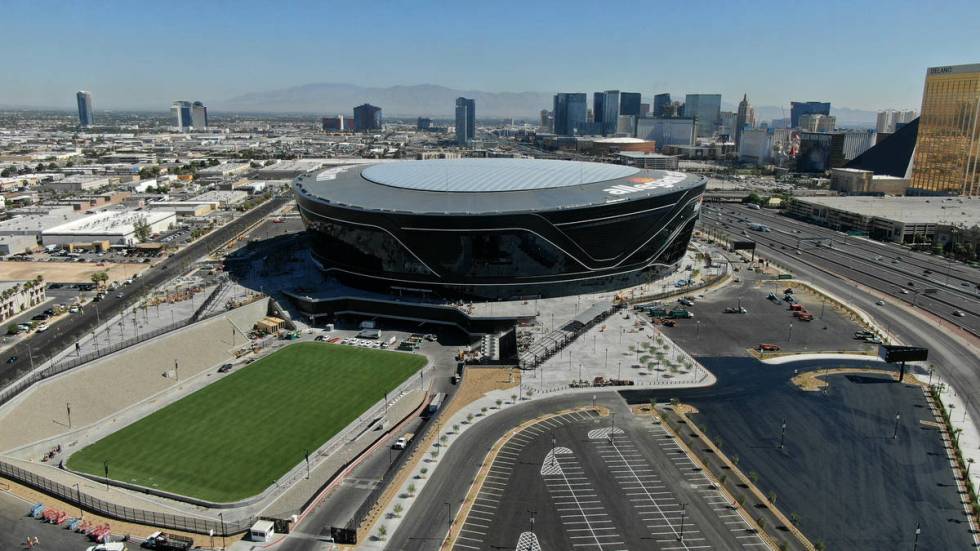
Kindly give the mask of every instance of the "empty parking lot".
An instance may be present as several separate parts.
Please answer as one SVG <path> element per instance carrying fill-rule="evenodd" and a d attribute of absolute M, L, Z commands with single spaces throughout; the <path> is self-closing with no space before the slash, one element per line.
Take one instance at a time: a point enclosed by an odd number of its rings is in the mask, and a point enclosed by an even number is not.
<path fill-rule="evenodd" d="M 767 547 L 670 436 L 648 417 L 600 417 L 593 413 L 577 412 L 549 418 L 523 429 L 501 448 L 462 525 L 453 549 L 460 551 L 499 549 L 571 549 L 583 551 L 612 551 L 630 549 L 687 550 L 733 549 L 763 549 Z"/>

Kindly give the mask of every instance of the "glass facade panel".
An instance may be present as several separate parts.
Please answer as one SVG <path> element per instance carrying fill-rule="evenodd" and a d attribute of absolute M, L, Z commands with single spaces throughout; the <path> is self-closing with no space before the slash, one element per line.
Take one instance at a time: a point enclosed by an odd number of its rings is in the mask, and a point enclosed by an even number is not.
<path fill-rule="evenodd" d="M 930 68 L 927 74 L 919 124 L 910 188 L 913 193 L 956 194 L 972 196 L 980 195 L 980 110 L 980 65 Z"/>
<path fill-rule="evenodd" d="M 360 271 L 387 272 L 394 274 L 431 274 L 431 272 L 390 235 L 381 229 L 323 220 L 314 218 L 307 220 L 316 254 L 332 265 Z"/>

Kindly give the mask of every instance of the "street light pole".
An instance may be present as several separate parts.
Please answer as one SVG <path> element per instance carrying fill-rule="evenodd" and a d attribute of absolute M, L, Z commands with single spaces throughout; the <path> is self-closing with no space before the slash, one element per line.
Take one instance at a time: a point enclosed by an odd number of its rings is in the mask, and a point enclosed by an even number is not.
<path fill-rule="evenodd" d="M 786 420 L 784 419 L 781 425 L 781 431 L 779 445 L 779 449 L 783 449 L 784 447 L 784 441 L 786 426 Z"/>
<path fill-rule="evenodd" d="M 912 551 L 917 551 L 917 544 L 918 538 L 921 532 L 920 525 L 921 524 L 917 523 L 916 526 L 914 533 L 913 546 Z"/>
<path fill-rule="evenodd" d="M 788 335 L 788 337 L 787 342 L 791 342 L 792 332 L 793 325 L 791 321 L 789 324 Z"/>
<path fill-rule="evenodd" d="M 895 424 L 892 438 L 897 440 L 897 434 L 899 426 L 900 418 L 900 413 L 896 413 L 895 420 Z"/>
<path fill-rule="evenodd" d="M 686 503 L 682 503 L 681 519 L 680 526 L 680 530 L 678 538 L 678 541 L 683 542 L 684 532 L 684 528 L 686 513 Z"/>

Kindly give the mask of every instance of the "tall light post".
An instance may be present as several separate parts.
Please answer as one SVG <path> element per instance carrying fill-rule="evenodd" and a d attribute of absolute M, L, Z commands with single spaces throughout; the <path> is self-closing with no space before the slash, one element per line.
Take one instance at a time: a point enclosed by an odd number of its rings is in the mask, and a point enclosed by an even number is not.
<path fill-rule="evenodd" d="M 70 402 L 66 402 L 66 407 L 68 424 L 68 428 L 71 429 L 72 428 L 71 415 L 71 411 Z"/>
<path fill-rule="evenodd" d="M 790 322 L 788 328 L 788 337 L 787 342 L 791 342 L 792 334 L 792 330 L 793 326 L 792 322 Z"/>
<path fill-rule="evenodd" d="M 900 418 L 901 418 L 900 413 L 897 412 L 895 416 L 895 422 L 892 439 L 897 439 L 897 433 L 899 428 Z"/>
<path fill-rule="evenodd" d="M 698 339 L 699 341 L 700 336 L 700 332 L 701 322 L 702 321 L 698 320 L 696 322 L 696 339 Z"/>
<path fill-rule="evenodd" d="M 76 500 L 77 498 L 80 513 L 79 518 L 82 519 L 84 514 L 84 512 L 82 508 L 82 503 L 80 493 L 80 488 L 78 483 L 75 483 L 76 493 Z"/>
<path fill-rule="evenodd" d="M 682 503 L 681 520 L 680 525 L 680 529 L 678 537 L 678 541 L 683 542 L 684 533 L 684 529 L 686 514 L 686 503 Z"/>
<path fill-rule="evenodd" d="M 779 449 L 783 449 L 784 447 L 784 441 L 786 426 L 787 428 L 786 420 L 784 419 L 781 425 L 781 430 L 779 444 Z"/>
<path fill-rule="evenodd" d="M 917 551 L 917 544 L 918 538 L 921 532 L 920 525 L 921 524 L 917 523 L 916 526 L 914 533 L 913 546 L 912 551 Z"/>

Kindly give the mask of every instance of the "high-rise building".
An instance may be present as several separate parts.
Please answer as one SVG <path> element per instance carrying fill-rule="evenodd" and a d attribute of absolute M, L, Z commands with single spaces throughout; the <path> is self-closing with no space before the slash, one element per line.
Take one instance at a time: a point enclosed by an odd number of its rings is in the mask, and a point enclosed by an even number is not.
<path fill-rule="evenodd" d="M 208 121 L 207 108 L 201 101 L 196 101 L 192 103 L 191 112 L 191 125 L 194 129 L 201 130 L 208 128 Z"/>
<path fill-rule="evenodd" d="M 770 162 L 772 153 L 773 143 L 773 134 L 767 129 L 758 129 L 748 128 L 739 133 L 739 138 L 738 157 L 741 161 L 758 165 L 764 165 Z"/>
<path fill-rule="evenodd" d="M 462 97 L 457 97 L 455 105 L 455 131 L 457 144 L 464 145 L 473 141 L 475 137 L 475 100 Z"/>
<path fill-rule="evenodd" d="M 827 115 L 817 114 L 805 114 L 800 117 L 798 126 L 802 131 L 817 132 L 829 132 L 834 130 L 836 126 L 836 117 Z"/>
<path fill-rule="evenodd" d="M 845 162 L 844 154 L 845 132 L 813 132 L 801 131 L 800 136 L 800 142 L 796 170 L 800 172 L 822 172 L 843 166 Z"/>
<path fill-rule="evenodd" d="M 909 193 L 957 194 L 967 196 L 980 196 L 980 63 L 967 65 L 932 67 L 928 69 L 926 75 Z"/>
<path fill-rule="evenodd" d="M 328 132 L 349 131 L 353 131 L 353 118 L 339 114 L 331 117 L 324 117 L 321 121 L 323 130 Z"/>
<path fill-rule="evenodd" d="M 558 135 L 567 136 L 577 135 L 586 124 L 587 97 L 586 93 L 558 93 L 554 97 L 553 119 L 554 133 Z"/>
<path fill-rule="evenodd" d="M 182 131 L 191 130 L 193 117 L 192 114 L 192 105 L 191 101 L 179 100 L 173 102 L 171 109 L 171 114 L 174 118 L 176 127 Z"/>
<path fill-rule="evenodd" d="M 363 131 L 380 130 L 382 127 L 382 108 L 366 103 L 354 108 L 354 130 L 359 132 Z"/>
<path fill-rule="evenodd" d="M 845 139 L 843 147 L 843 154 L 846 161 L 852 160 L 859 156 L 872 147 L 875 143 L 876 133 L 872 130 L 850 130 L 844 131 Z"/>
<path fill-rule="evenodd" d="M 543 132 L 554 132 L 554 121 L 552 112 L 546 109 L 542 109 L 540 112 L 540 130 Z"/>
<path fill-rule="evenodd" d="M 737 115 L 735 112 L 725 111 L 721 111 L 719 115 L 719 121 L 717 129 L 718 132 L 732 138 L 734 138 L 736 123 L 737 125 Z"/>
<path fill-rule="evenodd" d="M 912 110 L 906 110 L 902 111 L 894 110 L 885 110 L 877 113 L 876 131 L 880 133 L 886 133 L 890 134 L 895 132 L 899 126 L 909 123 L 917 117 L 916 111 Z"/>
<path fill-rule="evenodd" d="M 806 114 L 813 114 L 830 115 L 831 102 L 819 102 L 809 101 L 807 102 L 791 102 L 791 128 L 798 128 L 800 124 L 800 117 Z"/>
<path fill-rule="evenodd" d="M 669 93 L 662 93 L 654 96 L 653 109 L 653 116 L 659 118 L 666 117 L 668 116 L 667 111 L 671 103 L 671 98 Z"/>
<path fill-rule="evenodd" d="M 78 91 L 76 94 L 78 109 L 79 122 L 82 127 L 91 127 L 94 123 L 94 118 L 92 96 L 90 92 L 86 91 Z"/>
<path fill-rule="evenodd" d="M 430 129 L 432 124 L 431 118 L 423 117 L 417 117 L 417 131 L 426 131 Z"/>
<path fill-rule="evenodd" d="M 655 141 L 658 148 L 677 145 L 694 145 L 694 120 L 683 118 L 641 118 L 636 120 L 636 137 L 645 140 Z"/>
<path fill-rule="evenodd" d="M 600 130 L 603 135 L 612 134 L 616 132 L 617 123 L 620 112 L 620 92 L 616 90 L 608 90 L 604 92 L 595 92 L 593 95 L 593 111 L 594 121 L 599 126 Z"/>
<path fill-rule="evenodd" d="M 721 94 L 687 94 L 684 107 L 684 116 L 687 118 L 694 118 L 698 137 L 710 137 L 714 134 L 716 127 L 720 124 L 721 98 Z"/>
<path fill-rule="evenodd" d="M 631 116 L 635 118 L 641 116 L 642 109 L 641 98 L 641 94 L 637 92 L 620 92 L 620 102 L 619 115 Z"/>
<path fill-rule="evenodd" d="M 746 124 L 748 128 L 753 128 L 757 127 L 756 113 L 754 107 L 751 105 L 749 105 L 747 115 Z"/>
<path fill-rule="evenodd" d="M 749 113 L 751 108 L 747 100 L 747 94 L 743 94 L 743 99 L 739 102 L 736 117 L 736 123 L 734 131 L 734 139 L 736 147 L 736 151 L 740 151 L 740 147 L 742 135 L 745 128 L 748 124 Z"/>
<path fill-rule="evenodd" d="M 651 107 L 650 103 L 640 103 L 640 110 L 639 117 L 646 117 L 650 116 L 651 112 Z"/>

